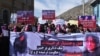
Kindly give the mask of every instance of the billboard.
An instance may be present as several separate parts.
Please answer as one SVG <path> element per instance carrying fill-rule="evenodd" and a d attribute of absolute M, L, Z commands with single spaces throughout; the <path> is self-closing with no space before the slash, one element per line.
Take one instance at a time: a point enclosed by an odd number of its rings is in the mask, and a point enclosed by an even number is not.
<path fill-rule="evenodd" d="M 94 16 L 78 16 L 78 25 L 82 24 L 84 28 L 96 28 L 96 17 Z"/>
<path fill-rule="evenodd" d="M 42 10 L 42 19 L 45 20 L 54 20 L 55 18 L 55 10 Z"/>
<path fill-rule="evenodd" d="M 17 11 L 17 23 L 22 23 L 29 24 L 33 24 L 34 23 L 34 19 L 33 12 L 31 11 Z"/>

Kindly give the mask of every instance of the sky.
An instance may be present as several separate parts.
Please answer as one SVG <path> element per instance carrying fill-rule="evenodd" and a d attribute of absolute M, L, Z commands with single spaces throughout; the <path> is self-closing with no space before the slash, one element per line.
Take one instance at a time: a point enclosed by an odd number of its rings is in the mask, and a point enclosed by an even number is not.
<path fill-rule="evenodd" d="M 82 4 L 82 0 L 34 0 L 34 15 L 37 17 L 42 17 L 42 10 L 55 10 L 56 16 L 57 16 L 65 12 L 66 11 L 67 11 L 72 8 L 74 7 Z M 85 0 L 86 3 L 88 0 Z"/>

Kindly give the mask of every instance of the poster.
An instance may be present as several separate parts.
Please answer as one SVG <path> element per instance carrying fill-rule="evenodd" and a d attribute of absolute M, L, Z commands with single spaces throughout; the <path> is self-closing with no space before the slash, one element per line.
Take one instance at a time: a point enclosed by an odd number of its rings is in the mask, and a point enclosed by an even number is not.
<path fill-rule="evenodd" d="M 34 32 L 36 33 L 30 32 L 24 32 L 25 35 L 27 40 L 27 45 L 26 52 L 22 53 L 17 52 L 17 56 L 20 56 L 18 55 L 23 56 L 23 55 L 26 56 L 88 56 L 92 54 L 85 55 L 89 52 L 84 52 L 86 51 L 86 47 L 90 47 L 90 49 L 91 49 L 98 46 L 98 51 L 97 51 L 93 53 L 94 55 L 95 56 L 100 56 L 100 50 L 99 52 L 100 48 L 99 47 L 100 47 L 99 43 L 100 44 L 99 40 L 100 42 L 100 33 L 96 32 L 97 33 L 84 33 L 86 34 L 78 33 L 73 33 L 69 35 L 70 34 L 60 35 L 56 35 L 56 36 L 49 34 L 40 33 Z M 88 39 L 88 41 L 86 39 L 87 36 L 95 36 L 93 40 L 93 42 L 90 41 L 92 39 Z M 10 36 L 10 41 L 12 44 L 12 39 L 14 39 L 14 32 L 12 36 Z M 92 43 L 90 46 L 87 46 L 88 43 Z M 93 45 L 94 41 L 96 45 Z M 90 42 L 88 42 L 89 40 Z M 14 41 L 13 42 L 14 44 Z"/>
<path fill-rule="evenodd" d="M 94 16 L 79 16 L 78 19 L 78 25 L 82 24 L 84 28 L 96 28 L 96 17 Z"/>
<path fill-rule="evenodd" d="M 17 23 L 21 23 L 28 24 L 33 24 L 34 23 L 34 19 L 33 12 L 31 11 L 17 11 Z"/>
<path fill-rule="evenodd" d="M 42 10 L 42 19 L 45 20 L 54 20 L 55 18 L 55 10 Z"/>

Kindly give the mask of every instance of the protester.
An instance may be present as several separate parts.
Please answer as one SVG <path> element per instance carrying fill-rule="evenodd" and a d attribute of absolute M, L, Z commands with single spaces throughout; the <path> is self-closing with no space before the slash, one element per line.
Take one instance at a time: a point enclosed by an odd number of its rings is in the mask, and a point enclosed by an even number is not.
<path fill-rule="evenodd" d="M 80 24 L 76 32 L 79 33 L 84 33 L 83 25 L 81 24 Z"/>
<path fill-rule="evenodd" d="M 37 31 L 37 27 L 36 24 L 33 24 L 32 27 L 32 31 L 35 32 Z"/>
<path fill-rule="evenodd" d="M 9 25 L 5 24 L 1 27 L 2 29 L 2 33 L 3 37 L 9 37 L 9 31 L 8 26 Z"/>
<path fill-rule="evenodd" d="M 50 25 L 51 34 L 55 34 L 55 25 L 53 24 Z"/>
<path fill-rule="evenodd" d="M 39 23 L 30 25 L 31 24 L 27 24 L 29 25 L 31 26 L 27 28 L 31 28 L 29 29 L 33 32 L 41 32 L 45 33 L 43 32 L 51 34 L 52 33 L 64 33 L 65 34 L 69 32 L 72 33 L 79 33 L 92 32 L 100 32 L 100 28 L 97 24 L 96 28 L 84 28 L 82 24 L 80 24 L 77 28 L 77 25 L 73 24 L 71 25 L 69 22 L 66 26 L 65 24 L 63 25 L 59 25 L 61 24 L 54 25 L 53 23 L 50 23 L 46 22 L 45 24 L 41 24 Z M 23 23 L 22 24 L 18 23 L 19 24 L 10 24 L 8 28 L 9 28 L 10 31 L 19 32 L 25 31 L 22 29 L 26 27 L 24 26 L 28 25 Z"/>
<path fill-rule="evenodd" d="M 61 26 L 59 24 L 57 25 L 56 26 L 55 32 L 58 33 L 60 32 L 61 28 Z"/>
<path fill-rule="evenodd" d="M 59 36 L 64 36 L 64 34 L 78 33 L 92 32 L 99 32 L 99 28 L 100 29 L 98 26 L 93 30 L 91 32 L 90 28 L 86 28 L 85 31 L 83 26 L 81 23 L 77 28 L 77 25 L 72 24 L 71 26 L 69 22 L 67 25 L 62 25 L 58 24 L 56 25 L 49 23 L 48 25 L 48 22 L 44 24 L 37 23 L 37 24 L 30 25 L 32 24 L 24 24 L 20 26 L 20 24 L 15 24 L 14 26 L 10 26 L 9 29 L 12 28 L 10 31 L 12 31 L 12 29 L 16 31 L 14 32 L 32 32 L 37 34 L 37 33 L 41 35 L 43 37 L 45 37 L 42 39 L 46 39 L 47 41 L 48 38 L 44 38 L 47 36 L 44 35 L 48 34 L 46 35 L 50 35 L 49 39 L 50 38 L 51 38 L 51 36 L 55 35 L 54 36 L 54 37 Z M 100 56 L 99 53 L 98 49 L 99 51 L 99 48 L 97 47 L 97 43 L 99 42 L 95 42 L 99 40 L 96 40 L 96 41 L 93 39 L 97 38 L 93 36 L 92 38 L 92 35 L 90 39 L 90 37 L 86 37 L 87 41 L 86 39 L 86 49 L 83 54 L 83 56 Z M 92 53 L 91 50 L 91 49 L 94 49 Z M 2 32 L 1 35 L 2 37 Z M 92 46 L 93 43 L 93 48 Z M 88 44 L 89 43 L 91 44 Z"/>
<path fill-rule="evenodd" d="M 9 31 L 13 31 L 14 24 L 9 24 L 8 27 Z"/>
<path fill-rule="evenodd" d="M 70 27 L 71 29 L 71 33 L 76 33 L 77 31 L 77 25 L 72 24 Z"/>
<path fill-rule="evenodd" d="M 70 27 L 70 23 L 68 23 L 67 25 L 68 29 Z"/>
<path fill-rule="evenodd" d="M 5 24 L 3 25 L 1 25 L 0 28 L 0 56 L 8 56 L 9 54 L 9 46 L 8 48 L 9 44 L 9 34 L 8 36 L 9 31 L 5 32 L 4 30 L 8 30 L 8 26 Z M 4 34 L 8 33 L 7 34 L 7 35 Z"/>
<path fill-rule="evenodd" d="M 64 23 L 61 28 L 62 32 L 66 34 L 67 33 L 66 30 L 66 25 Z"/>
<path fill-rule="evenodd" d="M 71 26 L 67 28 L 67 34 L 71 34 L 72 31 Z"/>
<path fill-rule="evenodd" d="M 100 32 L 100 26 L 96 25 L 96 32 Z"/>
<path fill-rule="evenodd" d="M 17 24 L 15 24 L 13 28 L 13 32 L 21 32 L 22 28 L 21 25 Z"/>
<path fill-rule="evenodd" d="M 22 56 L 22 55 L 26 56 L 24 55 L 26 52 L 27 47 L 27 43 L 26 36 L 23 32 L 19 34 L 20 36 L 16 38 L 15 39 L 14 44 L 13 48 L 14 46 L 14 51 L 15 55 L 13 56 L 20 56 L 18 55 Z M 24 54 L 23 54 L 23 53 L 24 53 Z"/>
<path fill-rule="evenodd" d="M 40 27 L 40 31 L 39 32 L 43 33 L 47 32 L 45 30 L 46 28 L 44 24 L 41 24 Z"/>

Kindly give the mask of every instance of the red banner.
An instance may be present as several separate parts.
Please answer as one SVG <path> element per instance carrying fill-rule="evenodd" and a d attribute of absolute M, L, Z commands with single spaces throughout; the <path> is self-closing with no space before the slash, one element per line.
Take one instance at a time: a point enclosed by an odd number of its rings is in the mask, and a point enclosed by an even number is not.
<path fill-rule="evenodd" d="M 96 17 L 94 16 L 79 16 L 78 19 L 78 25 L 82 24 L 83 26 L 83 28 L 96 28 Z"/>
<path fill-rule="evenodd" d="M 17 14 L 17 23 L 22 23 L 29 24 L 33 24 L 34 23 L 34 19 L 33 12 L 31 11 L 18 11 Z"/>
<path fill-rule="evenodd" d="M 43 10 L 42 13 L 42 19 L 45 20 L 54 20 L 55 18 L 55 10 Z"/>

